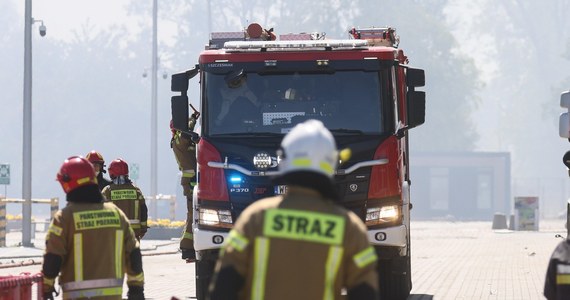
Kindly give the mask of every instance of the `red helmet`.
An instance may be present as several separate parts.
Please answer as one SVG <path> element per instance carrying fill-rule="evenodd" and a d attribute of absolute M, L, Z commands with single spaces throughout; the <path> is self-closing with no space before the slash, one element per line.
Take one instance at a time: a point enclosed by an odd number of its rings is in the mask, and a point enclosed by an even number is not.
<path fill-rule="evenodd" d="M 90 162 L 93 164 L 96 163 L 104 164 L 104 159 L 102 155 L 98 152 L 94 150 L 92 150 L 87 154 L 85 158 Z"/>
<path fill-rule="evenodd" d="M 124 176 L 128 175 L 129 171 L 127 162 L 120 158 L 117 158 L 110 163 L 108 170 L 111 177 L 111 178 L 115 178 L 119 176 Z"/>
<path fill-rule="evenodd" d="M 94 168 L 92 164 L 86 159 L 82 157 L 78 156 L 72 156 L 65 160 L 58 173 L 57 174 L 57 179 L 61 185 L 65 193 L 68 193 L 79 187 L 87 185 L 97 185 L 97 182 Z"/>

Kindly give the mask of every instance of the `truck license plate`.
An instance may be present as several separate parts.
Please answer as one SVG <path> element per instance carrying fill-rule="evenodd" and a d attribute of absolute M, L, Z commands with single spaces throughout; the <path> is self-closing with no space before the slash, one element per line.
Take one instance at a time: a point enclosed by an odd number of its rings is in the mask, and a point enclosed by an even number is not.
<path fill-rule="evenodd" d="M 287 190 L 287 186 L 285 185 L 278 185 L 276 186 L 275 186 L 274 190 L 274 194 L 276 195 L 280 195 L 285 194 L 285 193 Z"/>

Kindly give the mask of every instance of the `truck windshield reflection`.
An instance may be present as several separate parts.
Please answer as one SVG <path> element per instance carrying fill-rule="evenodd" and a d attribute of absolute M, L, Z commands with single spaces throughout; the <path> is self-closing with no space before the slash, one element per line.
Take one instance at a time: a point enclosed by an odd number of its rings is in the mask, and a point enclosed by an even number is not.
<path fill-rule="evenodd" d="M 206 84 L 206 104 L 210 113 L 203 116 L 208 125 L 208 135 L 272 133 L 285 134 L 297 124 L 309 119 L 320 119 L 330 130 L 345 134 L 378 134 L 383 132 L 382 107 L 379 72 L 349 71 L 338 71 L 333 74 L 298 73 L 261 75 L 254 73 L 247 73 L 242 70 L 237 70 L 228 74 L 219 74 L 207 73 L 205 78 Z"/>

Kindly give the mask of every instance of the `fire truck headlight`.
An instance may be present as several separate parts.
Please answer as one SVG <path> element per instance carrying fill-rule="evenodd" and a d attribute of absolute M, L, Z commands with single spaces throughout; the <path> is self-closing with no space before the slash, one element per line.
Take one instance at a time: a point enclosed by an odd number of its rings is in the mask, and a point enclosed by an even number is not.
<path fill-rule="evenodd" d="M 228 210 L 220 210 L 212 209 L 200 208 L 199 213 L 199 219 L 200 225 L 212 226 L 219 227 L 227 228 L 231 228 L 233 223 L 231 212 Z"/>
<path fill-rule="evenodd" d="M 399 207 L 396 205 L 388 205 L 390 206 L 368 208 L 366 215 L 366 224 L 371 225 L 380 224 L 390 222 L 396 220 L 400 215 L 399 211 Z"/>

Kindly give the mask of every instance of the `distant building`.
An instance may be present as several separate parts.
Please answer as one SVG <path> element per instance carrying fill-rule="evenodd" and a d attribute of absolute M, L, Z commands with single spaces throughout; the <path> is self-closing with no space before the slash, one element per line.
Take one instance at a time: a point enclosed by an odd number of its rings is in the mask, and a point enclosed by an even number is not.
<path fill-rule="evenodd" d="M 510 154 L 506 152 L 453 152 L 449 153 L 413 153 L 411 157 L 411 166 L 412 182 L 411 187 L 412 219 L 427 219 L 448 218 L 460 220 L 491 220 L 496 212 L 510 214 L 512 210 L 510 206 L 511 190 L 511 171 Z"/>

